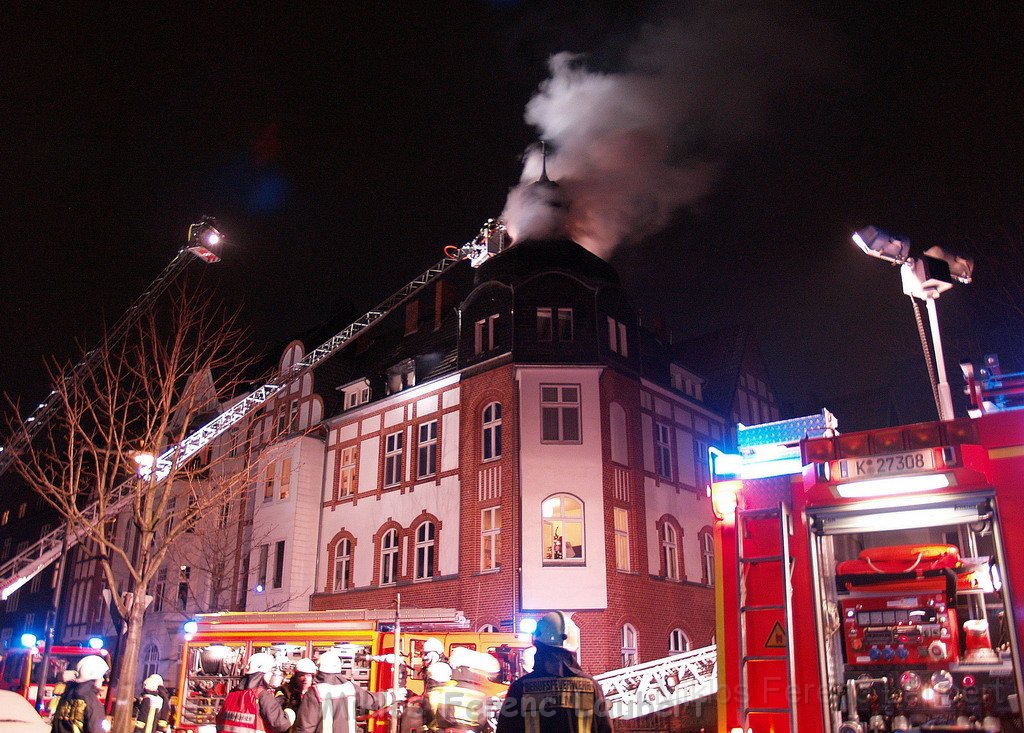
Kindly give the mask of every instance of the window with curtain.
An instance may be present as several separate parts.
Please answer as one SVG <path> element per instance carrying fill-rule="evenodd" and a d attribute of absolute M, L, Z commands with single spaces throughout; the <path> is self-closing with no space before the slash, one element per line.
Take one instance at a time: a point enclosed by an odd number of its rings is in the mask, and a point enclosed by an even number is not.
<path fill-rule="evenodd" d="M 544 546 L 543 557 L 546 562 L 577 563 L 581 565 L 584 561 L 584 509 L 581 501 L 569 494 L 557 494 L 544 500 L 542 504 L 542 529 Z"/>

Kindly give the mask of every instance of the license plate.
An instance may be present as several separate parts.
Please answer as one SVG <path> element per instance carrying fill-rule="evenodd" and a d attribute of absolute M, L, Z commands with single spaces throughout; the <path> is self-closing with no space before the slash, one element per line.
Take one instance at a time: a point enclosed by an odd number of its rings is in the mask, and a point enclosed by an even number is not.
<path fill-rule="evenodd" d="M 928 472 L 936 468 L 933 448 L 913 451 L 858 458 L 843 459 L 832 462 L 832 476 L 834 480 L 853 480 L 873 477 Z"/>

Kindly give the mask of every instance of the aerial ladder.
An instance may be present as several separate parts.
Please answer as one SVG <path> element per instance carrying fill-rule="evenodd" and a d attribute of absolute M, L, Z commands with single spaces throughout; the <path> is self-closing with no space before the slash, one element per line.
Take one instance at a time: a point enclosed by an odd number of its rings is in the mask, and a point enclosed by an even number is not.
<path fill-rule="evenodd" d="M 217 229 L 215 220 L 211 217 L 204 217 L 189 227 L 186 245 L 179 250 L 171 261 L 145 291 L 138 297 L 104 337 L 103 345 L 87 352 L 84 356 L 67 374 L 66 378 L 69 383 L 76 383 L 83 379 L 95 369 L 102 357 L 104 347 L 118 343 L 183 270 L 194 257 L 209 264 L 219 261 L 219 256 L 209 247 L 215 247 L 223 241 L 223 237 Z M 60 409 L 60 397 L 56 391 L 52 391 L 24 420 L 23 429 L 15 435 L 7 445 L 0 446 L 0 476 L 8 469 L 18 454 L 25 449 L 42 429 Z"/>
<path fill-rule="evenodd" d="M 717 669 L 717 649 L 715 644 L 660 659 L 606 672 L 595 675 L 595 679 L 602 687 L 610 717 L 618 719 L 634 719 L 676 706 L 694 702 L 717 693 L 718 688 Z"/>
<path fill-rule="evenodd" d="M 463 260 L 468 260 L 473 267 L 478 267 L 500 251 L 504 240 L 504 224 L 497 220 L 489 220 L 475 237 L 461 246 L 446 246 L 444 258 L 408 283 L 385 300 L 306 355 L 304 359 L 272 376 L 268 382 L 239 400 L 215 418 L 192 433 L 182 441 L 166 449 L 146 471 L 151 480 L 163 481 L 176 466 L 184 464 L 218 437 L 258 410 L 269 400 L 331 357 L 347 344 L 379 322 L 411 296 L 436 280 Z M 4 600 L 83 538 L 88 528 L 114 517 L 131 503 L 136 477 L 131 477 L 116 487 L 106 501 L 105 514 L 95 502 L 83 512 L 84 526 L 74 527 L 61 526 L 47 534 L 0 566 L 0 600 Z M 68 541 L 64 547 L 65 533 Z"/>

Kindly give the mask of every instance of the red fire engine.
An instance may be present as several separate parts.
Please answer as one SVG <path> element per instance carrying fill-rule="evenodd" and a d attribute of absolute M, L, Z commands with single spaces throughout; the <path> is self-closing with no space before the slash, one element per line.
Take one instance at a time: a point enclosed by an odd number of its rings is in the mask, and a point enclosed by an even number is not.
<path fill-rule="evenodd" d="M 829 414 L 739 429 L 740 457 L 716 456 L 713 488 L 718 606 L 719 731 L 863 733 L 874 731 L 1021 731 L 1022 664 L 1019 640 L 1024 632 L 1024 481 L 1024 408 L 1024 375 L 997 375 L 979 383 L 965 366 L 974 406 L 968 418 L 839 435 Z"/>
<path fill-rule="evenodd" d="M 0 689 L 13 691 L 25 697 L 34 704 L 37 702 L 39 672 L 38 665 L 42 662 L 43 652 L 42 642 L 8 650 L 0 658 Z M 49 703 L 55 694 L 59 695 L 64 683 L 64 672 L 69 671 L 74 672 L 77 664 L 83 657 L 91 655 L 101 656 L 109 663 L 109 654 L 106 649 L 82 646 L 60 646 L 54 645 L 50 652 L 47 665 L 48 669 L 43 698 L 47 703 L 43 710 L 44 715 L 49 715 Z M 105 701 L 107 689 L 105 684 L 100 691 L 100 699 Z"/>

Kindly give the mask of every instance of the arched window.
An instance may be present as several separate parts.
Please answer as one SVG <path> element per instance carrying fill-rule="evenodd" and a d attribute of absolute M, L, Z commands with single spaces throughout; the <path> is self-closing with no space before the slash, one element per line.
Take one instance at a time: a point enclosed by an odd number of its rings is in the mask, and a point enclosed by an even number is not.
<path fill-rule="evenodd" d="M 497 633 L 498 631 L 497 627 L 492 624 L 483 624 L 478 630 L 479 633 Z"/>
<path fill-rule="evenodd" d="M 436 531 L 433 522 L 425 521 L 420 524 L 416 531 L 415 560 L 415 579 L 426 579 L 434 576 Z"/>
<path fill-rule="evenodd" d="M 543 556 L 546 562 L 579 563 L 584 563 L 584 517 L 583 504 L 576 498 L 568 494 L 557 494 L 544 500 L 542 504 Z"/>
<path fill-rule="evenodd" d="M 144 678 L 158 673 L 159 661 L 159 650 L 156 644 L 150 644 L 145 650 L 142 661 L 142 674 Z"/>
<path fill-rule="evenodd" d="M 335 551 L 334 580 L 333 590 L 337 591 L 347 589 L 351 587 L 352 558 L 352 548 L 351 541 L 347 538 L 343 538 L 337 543 Z"/>
<path fill-rule="evenodd" d="M 389 585 L 397 582 L 398 572 L 399 542 L 398 537 L 398 533 L 396 529 L 390 529 L 383 536 L 381 540 L 381 568 L 380 581 L 381 585 Z"/>
<path fill-rule="evenodd" d="M 679 628 L 675 628 L 670 632 L 669 643 L 669 649 L 670 653 L 677 654 L 691 650 L 691 643 L 689 637 Z"/>
<path fill-rule="evenodd" d="M 627 622 L 622 626 L 621 633 L 621 652 L 622 666 L 625 667 L 636 665 L 639 661 L 638 648 L 638 636 L 636 628 Z"/>
<path fill-rule="evenodd" d="M 672 580 L 679 580 L 678 559 L 678 545 L 677 534 L 674 527 L 667 522 L 662 524 L 661 535 L 662 558 L 665 577 Z"/>
<path fill-rule="evenodd" d="M 502 451 L 502 404 L 495 402 L 487 405 L 484 409 L 482 415 L 482 457 L 484 461 L 500 458 Z"/>

